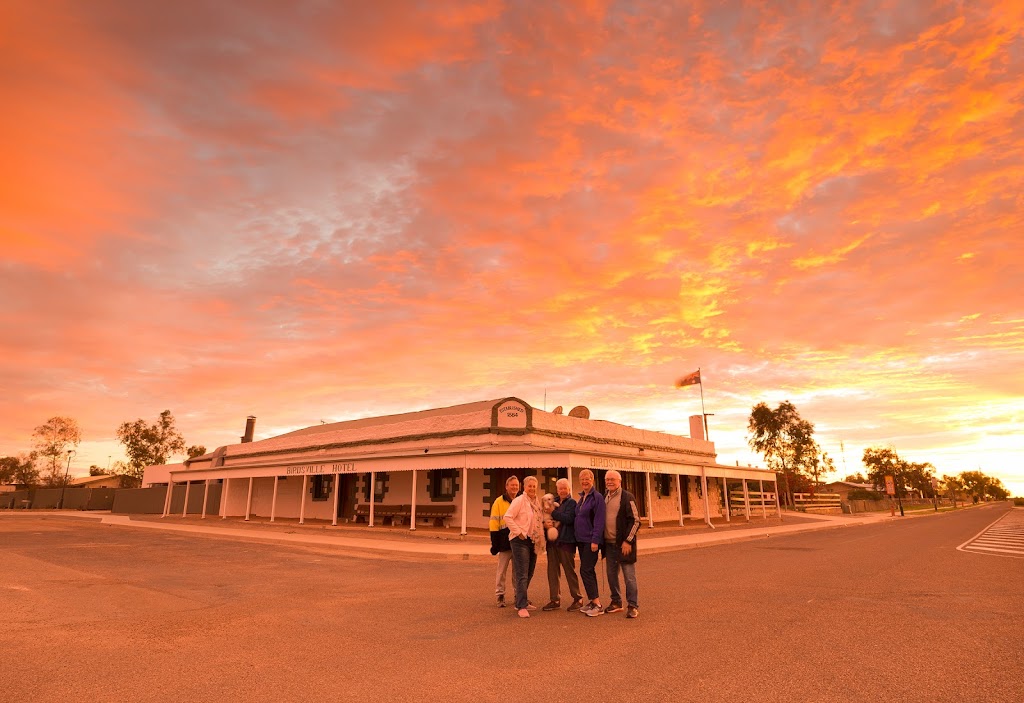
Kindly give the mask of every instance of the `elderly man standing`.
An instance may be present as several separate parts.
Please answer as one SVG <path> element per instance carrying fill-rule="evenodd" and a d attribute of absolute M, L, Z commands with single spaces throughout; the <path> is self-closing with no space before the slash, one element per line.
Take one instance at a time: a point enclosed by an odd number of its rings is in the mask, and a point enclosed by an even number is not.
<path fill-rule="evenodd" d="M 547 541 L 547 573 L 549 586 L 550 602 L 542 608 L 545 612 L 560 608 L 560 572 L 564 572 L 572 602 L 566 609 L 570 612 L 580 610 L 583 604 L 575 567 L 576 538 L 574 526 L 576 511 L 576 501 L 572 498 L 568 480 L 562 477 L 556 483 L 558 498 L 551 516 L 551 521 L 557 524 L 558 536 L 557 541 Z M 553 526 L 545 523 L 544 528 Z"/>
<path fill-rule="evenodd" d="M 491 510 L 489 524 L 491 543 L 491 554 L 498 556 L 498 562 L 495 583 L 495 591 L 498 607 L 506 607 L 505 597 L 508 568 L 512 559 L 512 553 L 509 538 L 509 530 L 504 521 L 504 516 L 514 498 L 518 495 L 520 486 L 517 476 L 510 476 L 505 483 L 505 492 L 494 501 Z"/>
<path fill-rule="evenodd" d="M 604 550 L 608 581 L 611 592 L 611 602 L 603 611 L 608 614 L 622 612 L 622 599 L 619 587 L 619 573 L 621 569 L 624 582 L 627 608 L 626 618 L 638 618 L 638 590 L 635 571 L 635 565 L 637 557 L 636 541 L 641 522 L 635 498 L 631 493 L 621 488 L 621 476 L 618 471 L 612 470 L 605 475 L 606 490 L 605 495 L 606 518 L 604 536 Z"/>

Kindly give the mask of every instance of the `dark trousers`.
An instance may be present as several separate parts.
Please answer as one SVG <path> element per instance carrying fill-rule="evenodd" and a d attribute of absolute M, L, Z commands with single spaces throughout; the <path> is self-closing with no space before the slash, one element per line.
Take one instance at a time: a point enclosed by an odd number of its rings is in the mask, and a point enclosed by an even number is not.
<path fill-rule="evenodd" d="M 575 550 L 571 544 L 565 545 L 548 542 L 547 547 L 547 572 L 550 596 L 551 601 L 560 601 L 560 571 L 564 571 L 570 595 L 574 601 L 581 599 L 578 580 L 575 569 Z"/>
<path fill-rule="evenodd" d="M 512 548 L 513 576 L 515 584 L 515 609 L 525 609 L 529 603 L 527 591 L 535 570 L 537 559 L 532 540 L 515 538 L 509 541 Z"/>
<path fill-rule="evenodd" d="M 583 583 L 588 599 L 592 601 L 599 597 L 599 591 L 596 570 L 596 566 L 600 555 L 600 551 L 591 551 L 591 543 L 577 543 L 580 556 L 580 577 Z"/>

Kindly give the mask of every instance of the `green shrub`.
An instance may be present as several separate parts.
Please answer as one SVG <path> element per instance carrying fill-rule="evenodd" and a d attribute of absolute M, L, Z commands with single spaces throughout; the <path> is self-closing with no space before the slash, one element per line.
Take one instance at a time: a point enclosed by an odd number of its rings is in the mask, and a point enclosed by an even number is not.
<path fill-rule="evenodd" d="M 1018 507 L 1024 507 L 1024 497 L 1014 497 L 1013 500 L 1015 506 Z"/>
<path fill-rule="evenodd" d="M 849 500 L 881 500 L 885 497 L 880 493 L 865 489 L 851 489 L 848 495 Z"/>

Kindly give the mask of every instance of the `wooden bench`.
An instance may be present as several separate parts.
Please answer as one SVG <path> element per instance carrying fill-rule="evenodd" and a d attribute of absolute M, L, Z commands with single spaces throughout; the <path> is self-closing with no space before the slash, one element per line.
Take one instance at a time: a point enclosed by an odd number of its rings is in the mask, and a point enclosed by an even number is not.
<path fill-rule="evenodd" d="M 389 519 L 392 526 L 404 524 L 410 520 L 412 515 L 412 504 L 374 504 L 374 521 Z M 434 505 L 416 505 L 416 519 L 433 519 L 435 526 L 446 527 L 455 514 L 455 505 Z M 367 503 L 356 505 L 354 513 L 356 521 L 368 521 L 371 507 Z"/>

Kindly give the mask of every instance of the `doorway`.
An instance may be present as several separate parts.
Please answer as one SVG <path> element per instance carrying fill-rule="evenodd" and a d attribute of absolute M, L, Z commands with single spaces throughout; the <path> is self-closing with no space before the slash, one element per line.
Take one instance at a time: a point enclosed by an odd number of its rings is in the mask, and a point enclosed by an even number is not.
<path fill-rule="evenodd" d="M 337 517 L 348 520 L 354 519 L 355 513 L 355 497 L 357 476 L 353 474 L 337 474 L 338 488 L 339 492 L 338 499 L 338 513 Z"/>
<path fill-rule="evenodd" d="M 622 488 L 627 491 L 633 494 L 637 503 L 637 507 L 642 518 L 648 517 L 646 474 L 636 472 L 622 471 Z"/>

